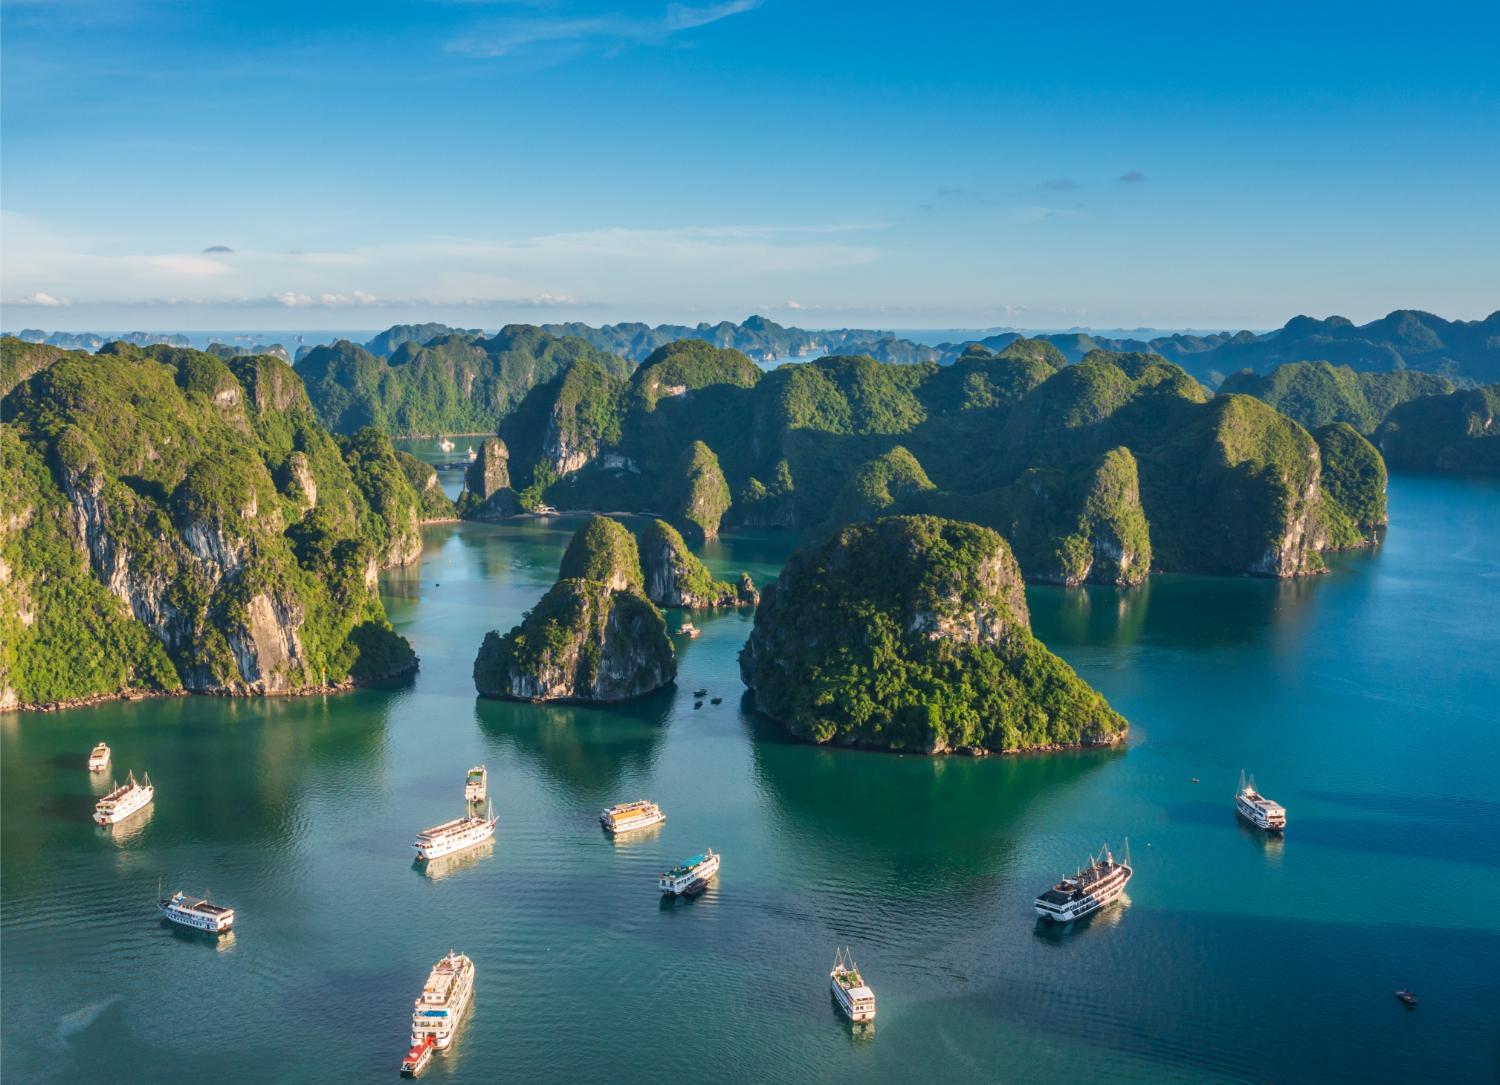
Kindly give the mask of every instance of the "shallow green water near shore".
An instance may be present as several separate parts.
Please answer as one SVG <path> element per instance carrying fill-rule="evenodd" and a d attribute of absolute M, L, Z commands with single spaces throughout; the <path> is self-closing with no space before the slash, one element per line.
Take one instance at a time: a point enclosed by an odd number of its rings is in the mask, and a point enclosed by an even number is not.
<path fill-rule="evenodd" d="M 700 617 L 701 639 L 681 642 L 679 688 L 617 711 L 478 702 L 469 671 L 484 630 L 512 625 L 550 583 L 573 520 L 430 527 L 421 566 L 384 576 L 389 613 L 423 658 L 420 675 L 402 689 L 262 702 L 183 698 L 0 719 L 1 1074 L 6 1082 L 314 1082 L 394 1079 L 412 1001 L 432 963 L 452 945 L 474 956 L 480 972 L 473 1016 L 425 1081 L 656 1081 L 679 1074 L 743 1081 L 1496 1081 L 1500 1065 L 1500 486 L 1400 477 L 1392 482 L 1393 529 L 1380 551 L 1336 557 L 1332 575 L 1298 583 L 1160 576 L 1141 591 L 1031 589 L 1034 629 L 1132 720 L 1128 750 L 1009 759 L 928 759 L 795 745 L 744 709 L 735 659 L 749 616 Z M 1129 837 L 1136 873 L 1126 902 L 1062 934 L 1035 926 L 1030 898 L 1104 842 Z M 424 873 L 410 861 L 414 831 L 458 813 L 465 769 L 485 761 L 501 826 L 492 847 Z M 152 811 L 112 833 L 94 828 L 86 752 L 101 738 L 113 745 L 117 772 L 149 770 L 159 792 Z M 219 942 L 163 927 L 151 906 L 159 877 L 237 906 L 237 934 Z M 837 944 L 849 945 L 880 1000 L 874 1033 L 855 1036 L 831 1006 L 826 974 Z M 1237 823 L 1230 796 L 1242 766 L 1290 810 L 1285 842 L 1272 842 Z M 709 845 L 725 856 L 718 883 L 695 902 L 661 903 L 654 874 Z M 706 555 L 718 571 L 773 576 L 790 542 L 774 536 L 728 539 Z M 655 798 L 670 815 L 662 828 L 618 844 L 598 830 L 599 808 L 635 796 Z M 1422 997 L 1411 1012 L 1391 996 L 1406 985 Z M 692 709 L 696 686 L 725 701 Z"/>

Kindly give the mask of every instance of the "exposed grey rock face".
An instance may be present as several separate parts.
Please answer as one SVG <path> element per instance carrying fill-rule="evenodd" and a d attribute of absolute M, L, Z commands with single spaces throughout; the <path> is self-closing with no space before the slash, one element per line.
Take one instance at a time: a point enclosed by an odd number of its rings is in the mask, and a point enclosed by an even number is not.
<path fill-rule="evenodd" d="M 487 438 L 480 445 L 476 459 L 469 464 L 465 476 L 466 489 L 479 503 L 477 508 L 468 514 L 483 516 L 509 516 L 521 510 L 511 484 L 508 448 L 500 438 Z"/>
<path fill-rule="evenodd" d="M 614 591 L 601 582 L 574 578 L 559 581 L 517 627 L 503 637 L 495 630 L 487 634 L 474 663 L 476 690 L 484 696 L 537 701 L 563 700 L 601 702 L 620 701 L 643 695 L 673 682 L 676 673 L 675 654 L 661 614 L 636 591 Z"/>
<path fill-rule="evenodd" d="M 708 569 L 688 548 L 681 534 L 663 521 L 656 520 L 642 530 L 639 540 L 641 565 L 647 597 L 660 606 L 696 608 L 734 607 L 747 601 L 732 584 L 714 579 Z"/>

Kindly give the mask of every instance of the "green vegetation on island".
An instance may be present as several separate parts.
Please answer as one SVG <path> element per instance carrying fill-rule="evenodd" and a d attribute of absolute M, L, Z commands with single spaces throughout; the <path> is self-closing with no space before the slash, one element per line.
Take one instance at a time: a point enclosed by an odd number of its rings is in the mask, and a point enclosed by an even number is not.
<path fill-rule="evenodd" d="M 1342 421 L 1368 437 L 1375 432 L 1391 410 L 1400 404 L 1419 397 L 1453 392 L 1455 383 L 1442 375 L 1405 370 L 1386 372 L 1358 372 L 1347 366 L 1334 366 L 1326 362 L 1299 362 L 1279 366 L 1263 375 L 1247 370 L 1230 375 L 1220 386 L 1221 393 L 1243 393 L 1261 399 L 1312 431 Z"/>
<path fill-rule="evenodd" d="M 1500 475 L 1500 383 L 1414 399 L 1391 410 L 1373 439 L 1388 463 L 1399 470 Z"/>
<path fill-rule="evenodd" d="M 639 532 L 638 545 L 646 595 L 657 605 L 693 608 L 714 608 L 756 604 L 758 594 L 748 573 L 742 573 L 738 587 L 714 578 L 706 566 L 691 551 L 680 533 L 664 521 L 654 518 Z"/>
<path fill-rule="evenodd" d="M 629 372 L 631 365 L 576 338 L 557 338 L 531 325 L 509 325 L 489 339 L 453 334 L 423 342 L 404 338 L 387 358 L 344 340 L 309 350 L 297 363 L 312 404 L 329 429 L 345 434 L 373 424 L 394 436 L 492 432 L 531 389 L 558 376 L 573 363 L 586 358 L 619 377 Z"/>
<path fill-rule="evenodd" d="M 640 696 L 673 682 L 676 672 L 675 652 L 660 612 L 642 592 L 643 578 L 634 538 L 621 524 L 604 517 L 594 517 L 573 537 L 562 562 L 561 577 L 519 624 L 505 635 L 490 630 L 481 644 L 473 669 L 476 690 L 483 696 L 539 701 L 554 700 L 613 702 Z"/>
<path fill-rule="evenodd" d="M 827 357 L 760 375 L 734 359 L 695 353 L 690 379 L 663 388 L 649 359 L 625 382 L 581 364 L 558 382 L 537 390 L 501 430 L 515 460 L 532 464 L 530 499 L 562 507 L 654 512 L 696 536 L 713 526 L 826 528 L 875 515 L 931 512 L 992 527 L 1010 537 L 1023 570 L 1035 580 L 1137 584 L 1152 570 L 1293 576 L 1323 569 L 1319 551 L 1355 544 L 1347 525 L 1369 523 L 1369 508 L 1380 501 L 1378 472 L 1340 464 L 1340 456 L 1369 457 L 1367 448 L 1337 440 L 1325 451 L 1302 426 L 1257 399 L 1241 395 L 1214 396 L 1182 369 L 1153 354 L 1094 352 L 1075 365 L 1060 365 L 1051 345 L 1013 339 L 998 352 L 976 348 L 954 364 L 889 365 L 864 357 Z M 578 423 L 577 397 L 559 394 L 573 378 L 587 391 L 589 426 Z M 1339 487 L 1324 487 L 1323 471 L 1343 472 Z M 685 491 L 708 515 L 685 514 Z M 588 439 L 558 440 L 556 430 Z"/>
<path fill-rule="evenodd" d="M 1112 744 L 1124 738 L 1128 725 L 1102 698 L 1032 635 L 1019 567 L 1004 540 L 989 528 L 927 516 L 899 516 L 847 526 L 824 543 L 797 551 L 764 595 L 739 665 L 759 709 L 808 741 L 935 753 L 962 750 L 1001 752 Z"/>
<path fill-rule="evenodd" d="M 373 583 L 377 567 L 416 558 L 416 523 L 433 503 L 419 494 L 385 435 L 368 430 L 341 441 L 321 426 L 292 367 L 268 356 L 219 357 L 192 349 L 112 343 L 95 356 L 67 352 L 19 383 L 3 400 L 3 488 L 7 503 L 0 534 L 0 702 L 9 707 L 69 702 L 130 692 L 279 693 L 377 679 L 415 667 L 410 645 L 390 629 Z"/>

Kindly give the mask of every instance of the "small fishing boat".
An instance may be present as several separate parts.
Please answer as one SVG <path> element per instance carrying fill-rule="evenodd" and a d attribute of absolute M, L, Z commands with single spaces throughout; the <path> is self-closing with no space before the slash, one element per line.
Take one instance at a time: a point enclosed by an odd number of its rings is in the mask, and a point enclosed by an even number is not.
<path fill-rule="evenodd" d="M 690 638 L 697 638 L 701 632 L 690 620 L 686 620 L 679 628 L 679 634 L 684 635 Z"/>
<path fill-rule="evenodd" d="M 467 773 L 464 791 L 464 799 L 470 803 L 481 803 L 487 800 L 487 768 L 484 764 L 471 768 Z"/>
<path fill-rule="evenodd" d="M 714 697 L 708 702 L 712 705 L 718 705 L 722 703 L 723 697 Z"/>
<path fill-rule="evenodd" d="M 93 771 L 102 771 L 108 768 L 111 760 L 111 752 L 109 747 L 106 743 L 100 742 L 92 750 L 88 759 L 88 770 Z"/>
<path fill-rule="evenodd" d="M 873 1021 L 876 1015 L 875 997 L 873 992 L 864 982 L 851 954 L 846 949 L 837 949 L 835 962 L 830 972 L 830 985 L 833 996 L 840 1008 L 851 1021 L 858 1023 Z"/>
<path fill-rule="evenodd" d="M 659 887 L 664 895 L 689 895 L 689 890 L 694 890 L 693 895 L 705 888 L 708 880 L 715 876 L 720 866 L 720 856 L 710 849 L 704 853 L 690 858 L 660 876 Z"/>
<path fill-rule="evenodd" d="M 1395 992 L 1396 997 L 1405 1004 L 1409 1006 L 1415 1007 L 1418 1001 L 1416 995 L 1411 991 L 1406 989 L 1402 989 Z"/>
<path fill-rule="evenodd" d="M 705 688 L 698 688 L 693 691 L 693 695 L 698 698 L 706 697 L 708 690 Z"/>
<path fill-rule="evenodd" d="M 694 710 L 700 709 L 703 705 L 703 700 L 696 700 L 693 705 Z"/>

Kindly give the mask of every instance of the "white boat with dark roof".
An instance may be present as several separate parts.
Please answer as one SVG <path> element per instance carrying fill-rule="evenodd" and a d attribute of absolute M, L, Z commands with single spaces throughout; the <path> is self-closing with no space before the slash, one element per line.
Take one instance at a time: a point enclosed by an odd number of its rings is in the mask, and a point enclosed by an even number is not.
<path fill-rule="evenodd" d="M 838 949 L 833 967 L 830 972 L 830 986 L 835 1001 L 851 1022 L 860 1023 L 873 1021 L 876 1015 L 875 997 L 872 989 L 866 985 L 858 968 L 847 949 Z"/>
<path fill-rule="evenodd" d="M 471 803 L 481 803 L 487 801 L 487 768 L 484 764 L 471 768 L 467 773 L 464 791 L 465 801 Z"/>
<path fill-rule="evenodd" d="M 641 830 L 657 825 L 665 821 L 665 815 L 658 805 L 649 800 L 638 800 L 610 806 L 600 814 L 600 822 L 606 830 L 615 835 Z"/>
<path fill-rule="evenodd" d="M 1124 862 L 1116 861 L 1107 844 L 1098 858 L 1091 857 L 1090 865 L 1078 871 L 1070 878 L 1065 878 L 1035 899 L 1035 909 L 1038 915 L 1051 922 L 1068 923 L 1088 915 L 1117 899 L 1123 892 L 1133 873 L 1129 858 L 1129 847 L 1127 838 Z"/>
<path fill-rule="evenodd" d="M 493 835 L 499 817 L 493 815 L 491 806 L 483 815 L 472 813 L 427 829 L 418 834 L 413 844 L 422 860 L 436 859 L 474 846 L 490 839 Z"/>
<path fill-rule="evenodd" d="M 1260 794 L 1256 788 L 1253 775 L 1247 780 L 1242 770 L 1235 801 L 1238 814 L 1259 828 L 1272 832 L 1282 832 L 1286 825 L 1286 812 L 1284 807 Z"/>
<path fill-rule="evenodd" d="M 154 800 L 154 788 L 147 773 L 142 782 L 137 782 L 131 771 L 125 784 L 115 787 L 98 801 L 93 818 L 101 826 L 116 824 L 134 814 Z"/>
<path fill-rule="evenodd" d="M 92 750 L 88 759 L 88 769 L 93 772 L 102 771 L 108 768 L 111 760 L 111 750 L 106 743 L 100 742 Z"/>
<path fill-rule="evenodd" d="M 231 931 L 235 918 L 234 908 L 211 903 L 207 898 L 207 894 L 201 898 L 191 897 L 178 890 L 169 897 L 160 897 L 157 902 L 159 911 L 164 918 L 176 924 L 198 930 L 216 934 Z"/>
<path fill-rule="evenodd" d="M 710 849 L 704 853 L 692 857 L 659 876 L 659 887 L 664 895 L 697 895 L 718 872 L 721 857 Z"/>

